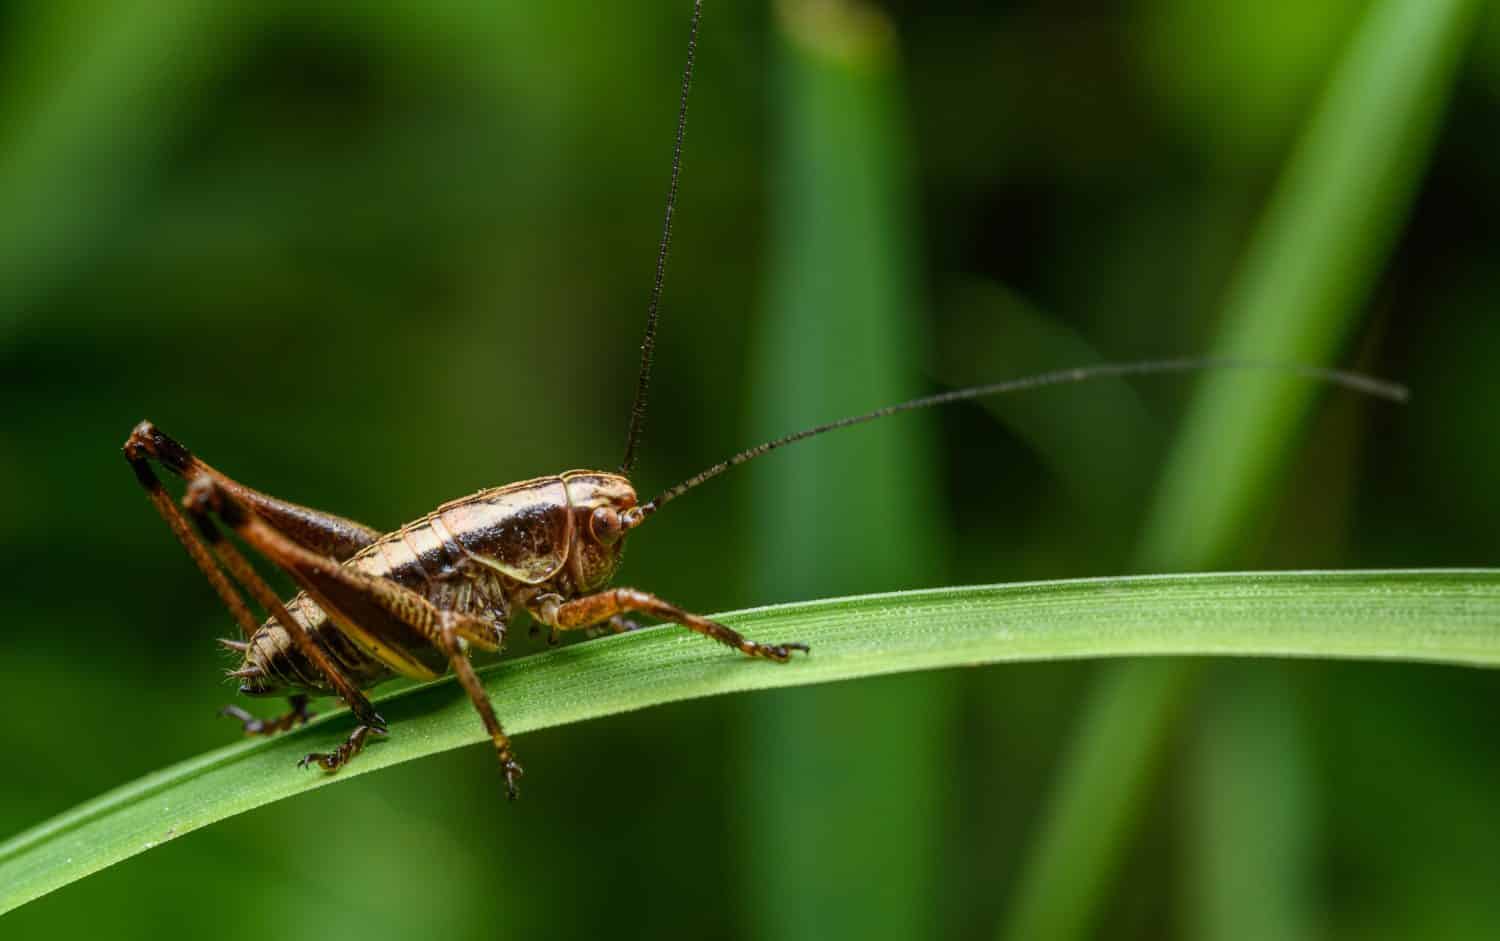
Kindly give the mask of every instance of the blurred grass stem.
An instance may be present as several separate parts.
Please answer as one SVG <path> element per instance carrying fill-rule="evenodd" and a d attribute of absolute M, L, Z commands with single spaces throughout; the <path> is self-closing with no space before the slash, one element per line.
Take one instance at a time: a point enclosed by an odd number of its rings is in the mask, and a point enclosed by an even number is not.
<path fill-rule="evenodd" d="M 1417 189 L 1479 3 L 1474 0 L 1380 0 L 1367 11 L 1296 146 L 1229 290 L 1222 333 L 1213 355 L 1270 357 L 1310 363 L 1333 363 L 1355 327 Z M 1124 664 L 1095 702 L 1067 756 L 1057 792 L 1001 934 L 1010 939 L 1084 937 L 1095 923 L 1138 821 L 1154 765 L 1182 710 L 1169 706 L 1190 677 L 1169 666 Z M 1318 390 L 1282 379 L 1225 374 L 1203 378 L 1163 472 L 1160 490 L 1138 551 L 1139 570 L 1209 569 L 1231 564 L 1246 553 L 1245 535 L 1273 505 L 1276 488 Z M 1121 779 L 1120 767 L 1133 764 L 1139 769 Z M 1127 725 L 1119 712 L 1143 716 Z"/>

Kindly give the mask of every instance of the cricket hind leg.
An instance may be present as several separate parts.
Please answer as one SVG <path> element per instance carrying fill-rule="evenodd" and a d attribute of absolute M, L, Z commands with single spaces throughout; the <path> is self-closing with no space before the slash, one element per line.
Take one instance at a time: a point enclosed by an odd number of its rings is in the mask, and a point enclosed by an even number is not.
<path fill-rule="evenodd" d="M 216 563 L 175 502 L 168 494 L 148 461 L 149 453 L 138 440 L 150 423 L 143 422 L 132 432 L 123 449 L 127 460 L 150 501 L 218 595 L 241 629 L 242 639 L 248 641 L 259 627 L 259 623 L 233 585 Z"/>
<path fill-rule="evenodd" d="M 322 552 L 342 561 L 379 538 L 379 533 L 356 522 L 277 499 L 241 485 L 196 458 L 188 449 L 158 429 L 149 421 L 142 421 L 133 429 L 122 450 L 137 479 L 158 512 L 216 592 L 241 629 L 243 640 L 251 638 L 260 624 L 198 538 L 150 465 L 153 460 L 190 482 L 206 477 L 285 531 L 289 537 L 313 551 Z"/>
<path fill-rule="evenodd" d="M 216 554 L 226 568 L 278 621 L 362 722 L 333 755 L 308 755 L 302 762 L 316 761 L 332 771 L 361 750 L 369 733 L 384 734 L 385 723 L 359 690 L 333 664 L 238 551 L 229 545 L 202 507 L 191 511 L 197 525 L 197 534 L 169 495 L 151 466 L 152 459 L 189 482 L 190 494 L 184 501 L 191 507 L 202 503 L 190 491 L 209 485 L 216 494 L 226 492 L 282 526 L 288 539 L 315 552 L 325 552 L 337 560 L 345 560 L 380 537 L 378 532 L 353 521 L 282 501 L 241 485 L 194 457 L 190 451 L 145 420 L 134 428 L 123 448 L 125 457 L 155 507 L 241 627 L 243 640 L 249 640 L 261 626 L 229 579 L 213 559 Z M 271 720 L 259 720 L 234 705 L 221 712 L 239 719 L 248 734 L 267 734 L 293 727 L 309 718 L 305 702 L 293 697 L 291 713 Z M 243 651 L 242 643 L 229 641 L 224 646 Z"/>
<path fill-rule="evenodd" d="M 150 493 L 151 489 L 142 473 L 142 468 L 155 480 L 146 462 L 150 458 L 191 484 L 200 478 L 209 478 L 221 490 L 296 543 L 312 551 L 344 561 L 380 538 L 381 533 L 356 521 L 279 499 L 241 484 L 197 458 L 190 450 L 158 429 L 149 421 L 142 421 L 132 431 L 124 446 L 126 457 Z"/>
<path fill-rule="evenodd" d="M 301 764 L 316 761 L 329 770 L 335 770 L 363 748 L 367 736 L 372 732 L 383 734 L 387 725 L 360 690 L 351 682 L 306 629 L 289 613 L 280 599 L 242 554 L 226 540 L 212 517 L 215 512 L 232 517 L 228 522 L 245 517 L 241 512 L 223 513 L 224 507 L 238 507 L 230 500 L 226 500 L 214 481 L 206 477 L 194 480 L 183 500 L 204 541 L 233 576 L 283 627 L 303 655 L 323 676 L 338 695 L 350 708 L 360 723 L 342 746 L 330 755 L 314 754 L 306 756 Z"/>
<path fill-rule="evenodd" d="M 628 630 L 631 623 L 622 616 L 628 612 L 637 612 L 657 619 L 674 623 L 741 651 L 748 656 L 780 662 L 788 661 L 793 651 L 809 652 L 808 645 L 799 643 L 763 644 L 752 641 L 725 625 L 686 611 L 654 595 L 632 588 L 613 588 L 565 602 L 558 595 L 540 595 L 533 599 L 527 608 L 538 621 L 557 630 L 587 629 L 602 623 Z"/>

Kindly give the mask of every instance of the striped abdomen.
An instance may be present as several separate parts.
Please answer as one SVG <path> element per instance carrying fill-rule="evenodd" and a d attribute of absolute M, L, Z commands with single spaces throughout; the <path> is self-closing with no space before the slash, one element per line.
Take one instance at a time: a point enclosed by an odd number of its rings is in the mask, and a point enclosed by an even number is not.
<path fill-rule="evenodd" d="M 375 577 L 388 579 L 416 592 L 440 608 L 482 617 L 503 625 L 508 609 L 502 581 L 490 570 L 465 565 L 462 551 L 455 552 L 452 540 L 444 539 L 441 519 L 435 513 L 384 536 L 345 562 L 345 566 Z M 299 651 L 290 635 L 271 617 L 257 630 L 246 653 L 244 667 L 259 668 L 265 682 L 246 682 L 241 691 L 254 695 L 275 692 L 281 686 L 328 692 L 329 686 Z M 397 670 L 359 645 L 305 592 L 299 592 L 287 605 L 288 612 L 319 641 L 351 680 L 363 689 L 408 670 Z M 405 646 L 430 672 L 426 679 L 442 673 L 447 663 L 443 655 L 421 638 L 413 636 Z"/>

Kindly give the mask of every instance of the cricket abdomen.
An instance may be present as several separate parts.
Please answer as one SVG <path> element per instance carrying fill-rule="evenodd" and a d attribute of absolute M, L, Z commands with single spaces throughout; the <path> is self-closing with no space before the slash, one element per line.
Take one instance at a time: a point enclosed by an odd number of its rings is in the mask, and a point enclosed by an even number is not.
<path fill-rule="evenodd" d="M 328 693 L 334 690 L 316 667 L 304 656 L 289 633 L 273 618 L 264 623 L 250 638 L 241 668 L 233 674 L 242 677 L 240 692 L 251 696 L 277 693 L 289 688 L 317 693 Z M 357 687 L 367 688 L 392 677 L 394 673 L 385 664 L 370 656 L 334 625 L 323 610 L 305 594 L 300 593 L 285 605 L 288 612 L 315 640 Z"/>
<path fill-rule="evenodd" d="M 494 573 L 469 565 L 430 516 L 385 535 L 345 562 L 344 566 L 373 577 L 386 579 L 419 593 L 439 609 L 473 615 L 503 626 L 509 609 L 502 582 Z M 400 639 L 402 648 L 418 662 L 399 669 L 359 642 L 304 591 L 287 602 L 287 612 L 308 632 L 360 688 L 367 688 L 402 673 L 421 679 L 431 679 L 446 670 L 446 656 L 419 635 Z M 251 638 L 239 674 L 244 680 L 240 691 L 249 695 L 265 695 L 289 688 L 321 693 L 332 691 L 319 672 L 299 650 L 294 639 L 274 617 L 266 620 Z"/>

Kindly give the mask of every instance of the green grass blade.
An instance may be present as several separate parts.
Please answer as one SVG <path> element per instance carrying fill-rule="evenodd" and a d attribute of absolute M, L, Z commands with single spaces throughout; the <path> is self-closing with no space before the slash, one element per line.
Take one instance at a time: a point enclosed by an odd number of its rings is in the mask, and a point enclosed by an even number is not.
<path fill-rule="evenodd" d="M 1500 569 L 1226 574 L 1099 579 L 956 588 L 837 599 L 749 610 L 723 617 L 753 637 L 772 640 L 795 637 L 811 642 L 814 653 L 785 666 L 746 660 L 681 630 L 666 628 L 599 640 L 489 667 L 482 675 L 499 713 L 516 734 L 695 697 L 948 667 L 1062 658 L 1156 655 L 1308 656 L 1406 660 L 1500 666 Z M 305 751 L 328 748 L 347 733 L 351 717 L 341 712 L 279 738 L 235 744 L 162 770 L 88 802 L 0 845 L 0 913 L 193 830 L 273 801 L 485 738 L 462 690 L 447 680 L 385 696 L 378 705 L 394 731 L 337 776 L 298 770 L 294 763 Z"/>
<path fill-rule="evenodd" d="M 1384 0 L 1374 5 L 1351 44 L 1284 175 L 1229 294 L 1217 355 L 1271 357 L 1309 363 L 1333 362 L 1355 324 L 1411 204 L 1479 4 L 1474 0 Z M 1321 388 L 1284 377 L 1248 377 L 1226 372 L 1204 376 L 1170 460 L 1141 547 L 1142 570 L 1216 567 L 1229 561 L 1267 502 L 1296 432 Z"/>
<path fill-rule="evenodd" d="M 1212 669 L 1202 685 L 1204 701 L 1187 764 L 1185 864 L 1189 884 L 1184 912 L 1188 936 L 1205 941 L 1276 938 L 1280 941 L 1308 941 L 1319 936 L 1318 847 L 1317 776 L 1313 768 L 1309 724 L 1286 670 L 1278 664 L 1234 664 L 1235 669 Z"/>
<path fill-rule="evenodd" d="M 1024 872 L 1016 896 L 1029 903 L 1013 906 L 1003 929 L 1007 939 L 1087 937 L 1095 914 L 1091 906 L 1052 903 L 1080 887 L 1107 886 L 1113 865 L 1123 852 L 1166 742 L 1157 732 L 1178 710 L 1195 682 L 1197 670 L 1180 662 L 1168 660 L 1133 663 L 1104 675 L 1089 701 L 1052 798 L 1057 808 L 1092 806 L 1094 811 L 1087 821 L 1072 815 L 1050 818 Z M 1097 799 L 1105 781 L 1115 789 L 1108 799 Z M 1049 881 L 1061 876 L 1071 880 L 1067 886 L 1056 886 Z M 1075 826 L 1057 827 L 1060 818 Z M 1148 745 L 1156 752 L 1141 752 Z"/>
<path fill-rule="evenodd" d="M 767 298 L 749 381 L 750 440 L 766 439 L 824 418 L 852 414 L 928 391 L 921 380 L 925 347 L 914 275 L 917 254 L 896 33 L 885 16 L 869 5 L 848 1 L 822 4 L 778 3 L 777 136 L 771 191 Z M 744 880 L 775 905 L 749 905 L 753 936 L 789 941 L 832 937 L 913 936 L 924 933 L 944 882 L 940 860 L 945 828 L 937 823 L 949 771 L 953 698 L 940 677 L 924 675 L 758 698 L 743 709 L 739 770 L 744 778 L 737 843 L 743 851 Z M 906 416 L 881 428 L 824 438 L 749 469 L 754 511 L 751 597 L 772 600 L 812 598 L 839 593 L 942 584 L 942 530 L 931 414 Z M 888 749 L 869 747 L 873 736 L 901 744 L 901 788 L 889 787 L 894 760 Z M 849 539 L 858 521 L 879 519 L 880 539 Z M 882 820 L 881 853 L 870 853 L 864 840 L 871 820 Z M 895 494 L 902 495 L 902 513 L 888 509 Z"/>
<path fill-rule="evenodd" d="M 1473 0 L 1379 0 L 1367 13 L 1309 122 L 1230 290 L 1223 336 L 1213 353 L 1324 363 L 1335 360 L 1387 256 L 1420 178 L 1478 3 Z M 1267 503 L 1317 389 L 1306 383 L 1225 374 L 1204 377 L 1171 456 L 1139 550 L 1139 567 L 1150 572 L 1226 565 Z M 1096 916 L 1152 776 L 1149 768 L 1181 709 L 1157 707 L 1192 679 L 1156 665 L 1117 667 L 1141 676 L 1113 681 L 1093 706 L 1108 713 L 1141 712 L 1156 719 L 1124 730 L 1131 738 L 1109 740 L 1110 762 L 1087 753 L 1099 736 L 1077 739 L 1066 758 L 1064 775 L 1011 913 L 1006 938 L 1033 937 L 1016 930 L 1066 914 L 1074 938 L 1084 935 Z M 1088 777 L 1082 768 L 1113 769 L 1131 761 L 1146 767 L 1122 780 L 1113 773 Z M 1086 730 L 1123 721 L 1096 715 L 1083 719 Z"/>

